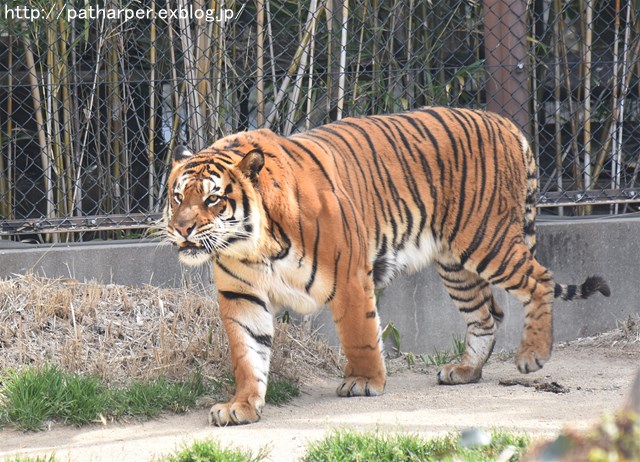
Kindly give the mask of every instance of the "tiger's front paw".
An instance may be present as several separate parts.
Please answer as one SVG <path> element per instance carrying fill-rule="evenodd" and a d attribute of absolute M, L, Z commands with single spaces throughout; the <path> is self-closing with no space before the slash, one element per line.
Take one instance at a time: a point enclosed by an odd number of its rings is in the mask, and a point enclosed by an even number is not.
<path fill-rule="evenodd" d="M 386 381 L 384 377 L 382 379 L 378 378 L 369 378 L 356 376 L 354 377 L 347 377 L 337 389 L 336 392 L 338 396 L 343 397 L 366 396 L 374 396 L 381 395 L 384 391 Z"/>
<path fill-rule="evenodd" d="M 233 400 L 227 403 L 219 403 L 212 406 L 209 413 L 209 424 L 218 426 L 237 425 L 242 425 L 256 422 L 260 419 L 262 409 L 264 405 L 264 401 L 260 398 L 245 400 Z"/>
<path fill-rule="evenodd" d="M 482 376 L 482 368 L 463 364 L 447 364 L 441 368 L 437 375 L 439 384 L 451 385 L 460 384 L 471 383 L 479 381 Z"/>
<path fill-rule="evenodd" d="M 527 346 L 525 347 L 521 346 L 516 354 L 515 360 L 519 371 L 524 374 L 536 371 L 542 368 L 543 366 L 549 359 L 551 354 L 551 348 L 537 348 L 533 346 Z"/>

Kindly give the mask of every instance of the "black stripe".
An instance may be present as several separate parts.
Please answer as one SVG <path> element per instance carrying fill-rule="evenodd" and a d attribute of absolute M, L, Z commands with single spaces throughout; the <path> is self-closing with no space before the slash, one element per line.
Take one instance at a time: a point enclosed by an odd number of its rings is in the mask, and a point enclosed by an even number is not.
<path fill-rule="evenodd" d="M 427 217 L 426 208 L 421 196 L 419 188 L 416 182 L 415 175 L 409 162 L 409 157 L 413 162 L 417 161 L 410 142 L 407 138 L 406 127 L 404 122 L 412 118 L 407 118 L 401 119 L 397 117 L 391 117 L 387 119 L 375 119 L 376 122 L 383 125 L 386 130 L 397 138 L 404 148 L 403 150 L 393 149 L 397 163 L 401 166 L 405 184 L 409 190 L 414 204 L 417 205 L 420 215 L 420 222 L 418 226 L 418 231 L 415 236 L 415 240 L 416 246 L 418 246 L 421 233 L 424 229 Z M 400 199 L 400 203 L 404 205 L 406 216 L 406 229 L 401 238 L 397 248 L 402 249 L 407 239 L 412 235 L 414 219 L 408 206 L 404 200 Z M 392 143 L 393 148 L 398 143 Z"/>
<path fill-rule="evenodd" d="M 229 300 L 245 300 L 258 305 L 262 307 L 265 311 L 269 312 L 266 304 L 263 300 L 256 296 L 251 294 L 239 292 L 231 291 L 219 291 L 220 295 Z"/>
<path fill-rule="evenodd" d="M 334 280 L 332 290 L 331 292 L 325 301 L 325 305 L 332 301 L 336 294 L 337 289 L 338 273 L 338 265 L 341 255 L 339 251 L 335 259 L 335 263 L 333 275 L 334 275 Z"/>
<path fill-rule="evenodd" d="M 447 264 L 440 262 L 436 262 L 439 268 L 446 272 L 452 273 L 459 272 L 464 269 L 463 265 L 455 263 Z"/>
<path fill-rule="evenodd" d="M 480 302 L 472 306 L 468 307 L 458 307 L 459 311 L 466 313 L 470 313 L 476 311 L 489 302 L 493 297 L 490 293 L 489 295 L 485 296 Z"/>
<path fill-rule="evenodd" d="M 298 214 L 298 233 L 300 241 L 301 254 L 299 260 L 298 266 L 301 267 L 305 258 L 306 254 L 305 244 L 304 237 L 304 232 L 302 222 L 303 216 L 301 208 L 301 201 L 300 190 L 298 186 L 298 182 L 295 182 L 295 188 L 296 202 Z"/>
<path fill-rule="evenodd" d="M 499 254 L 505 242 L 505 240 L 511 228 L 510 224 L 511 218 L 506 214 L 497 224 L 493 236 L 488 244 L 490 250 L 478 264 L 475 271 L 479 274 L 482 274 L 487 267 Z M 501 233 L 497 232 L 502 229 Z"/>
<path fill-rule="evenodd" d="M 231 270 L 221 263 L 219 259 L 218 258 L 215 262 L 215 263 L 222 271 L 235 279 L 240 281 L 247 285 L 251 286 L 251 283 L 245 279 L 232 272 Z"/>
<path fill-rule="evenodd" d="M 461 224 L 466 200 L 467 178 L 467 155 L 464 154 L 464 149 L 462 149 L 462 161 L 460 166 L 458 141 L 444 119 L 440 115 L 435 112 L 428 112 L 438 121 L 445 131 L 449 139 L 450 145 L 453 152 L 456 166 L 459 167 L 461 173 L 460 186 L 458 190 L 458 201 L 457 199 L 458 210 L 453 224 L 453 228 L 448 239 L 450 245 L 458 234 Z M 464 124 L 452 113 L 458 124 L 466 134 L 467 140 L 471 139 Z M 453 168 L 450 175 L 453 177 Z"/>
<path fill-rule="evenodd" d="M 267 204 L 263 204 L 263 208 L 266 217 L 269 224 L 268 228 L 271 235 L 274 240 L 279 244 L 281 248 L 280 252 L 275 255 L 270 256 L 271 260 L 276 260 L 285 258 L 288 254 L 290 250 L 291 245 L 291 241 L 281 225 L 271 217 L 270 212 L 266 205 Z M 278 236 L 276 236 L 276 231 L 278 232 Z"/>
<path fill-rule="evenodd" d="M 493 284 L 500 284 L 512 278 L 520 269 L 523 265 L 529 261 L 528 256 L 524 255 L 511 269 L 510 273 L 497 279 L 496 278 L 504 272 L 499 272 L 493 275 L 488 278 Z M 522 279 L 526 278 L 528 276 L 523 275 L 519 283 L 510 287 L 505 287 L 504 290 L 508 291 L 522 287 L 523 283 Z M 507 260 L 510 261 L 511 257 Z"/>
<path fill-rule="evenodd" d="M 455 295 L 450 292 L 449 291 L 449 295 L 452 300 L 459 303 L 469 303 L 475 300 L 477 294 L 473 294 L 469 297 L 463 297 L 456 295 Z"/>
<path fill-rule="evenodd" d="M 244 326 L 242 326 L 249 335 L 258 343 L 268 348 L 272 348 L 272 337 L 269 335 L 257 335 L 246 326 L 242 325 Z"/>
<path fill-rule="evenodd" d="M 242 327 L 245 332 L 259 344 L 264 346 L 268 348 L 272 348 L 272 336 L 267 334 L 257 334 L 254 332 L 246 325 L 234 318 L 228 318 L 237 324 Z M 252 348 L 255 351 L 266 361 L 269 359 L 262 353 Z"/>
<path fill-rule="evenodd" d="M 481 279 L 471 282 L 467 282 L 467 280 L 458 280 L 448 279 L 441 274 L 440 276 L 444 281 L 447 288 L 451 290 L 461 291 L 465 291 L 475 289 L 481 286 L 480 290 L 488 286 L 488 284 L 485 280 Z M 455 284 L 465 284 L 460 286 Z"/>
<path fill-rule="evenodd" d="M 317 157 L 313 152 L 301 143 L 296 140 L 292 138 L 286 139 L 293 144 L 299 149 L 308 155 L 322 173 L 325 178 L 331 187 L 332 191 L 335 192 L 335 186 L 332 180 L 321 161 Z M 288 152 L 286 149 L 283 151 Z"/>
<path fill-rule="evenodd" d="M 488 224 L 490 220 L 498 193 L 498 185 L 496 184 L 493 189 L 489 198 L 486 209 L 472 241 L 468 248 L 463 251 L 461 255 L 463 265 L 474 252 L 479 248 L 481 244 L 486 238 L 486 232 Z M 499 166 L 494 127 L 488 124 L 488 121 L 484 118 L 481 119 L 484 124 L 491 141 L 490 146 L 492 146 L 493 162 L 493 177 L 495 182 L 498 177 L 498 170 Z M 478 126 L 477 135 L 479 147 L 479 156 L 482 158 L 487 155 L 484 148 L 484 144 L 482 140 L 482 134 Z M 483 162 L 483 170 L 481 176 L 483 179 L 486 175 L 485 166 Z M 483 203 L 481 198 L 479 203 Z M 483 184 L 484 187 L 484 179 Z"/>
<path fill-rule="evenodd" d="M 316 221 L 316 237 L 314 245 L 313 255 L 313 259 L 310 277 L 305 286 L 306 293 L 309 293 L 309 291 L 314 282 L 317 270 L 318 264 L 318 250 L 320 238 L 320 224 L 318 218 Z"/>
<path fill-rule="evenodd" d="M 554 287 L 554 299 L 562 295 L 563 289 L 561 285 L 556 283 Z"/>

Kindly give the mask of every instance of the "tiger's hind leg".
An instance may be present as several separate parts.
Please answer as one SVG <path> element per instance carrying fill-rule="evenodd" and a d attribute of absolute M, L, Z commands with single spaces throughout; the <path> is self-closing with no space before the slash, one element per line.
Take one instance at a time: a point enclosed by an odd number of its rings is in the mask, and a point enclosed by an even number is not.
<path fill-rule="evenodd" d="M 492 352 L 495 342 L 495 333 L 504 316 L 503 312 L 494 299 L 490 284 L 475 273 L 466 270 L 453 260 L 445 261 L 441 258 L 435 265 L 451 298 L 457 306 L 467 325 L 465 341 L 465 351 L 460 363 L 445 365 L 438 373 L 438 381 L 442 384 L 458 384 L 476 382 L 482 377 L 482 368 Z"/>
<path fill-rule="evenodd" d="M 554 284 L 552 280 L 552 274 L 533 257 L 526 245 L 520 244 L 512 248 L 507 257 L 499 263 L 488 264 L 483 274 L 492 284 L 504 289 L 523 303 L 525 313 L 525 322 L 520 345 L 516 354 L 516 364 L 520 372 L 527 373 L 539 370 L 550 357 L 553 343 L 553 332 L 552 307 L 554 295 Z"/>

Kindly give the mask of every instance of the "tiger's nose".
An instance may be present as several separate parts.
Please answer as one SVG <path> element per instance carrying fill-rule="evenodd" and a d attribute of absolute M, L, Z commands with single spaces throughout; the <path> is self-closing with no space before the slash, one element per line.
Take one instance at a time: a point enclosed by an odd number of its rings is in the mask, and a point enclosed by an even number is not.
<path fill-rule="evenodd" d="M 188 239 L 191 235 L 195 229 L 195 225 L 193 224 L 184 224 L 180 223 L 175 225 L 174 228 L 180 235 L 182 237 L 186 239 Z"/>

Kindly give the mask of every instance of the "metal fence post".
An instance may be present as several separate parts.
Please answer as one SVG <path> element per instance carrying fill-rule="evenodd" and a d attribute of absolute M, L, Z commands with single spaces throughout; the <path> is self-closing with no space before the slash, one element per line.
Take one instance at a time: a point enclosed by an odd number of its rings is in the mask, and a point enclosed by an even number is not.
<path fill-rule="evenodd" d="M 483 4 L 484 21 L 485 62 L 487 77 L 485 89 L 486 95 L 487 109 L 509 117 L 527 134 L 531 135 L 530 100 L 530 93 L 528 85 L 527 46 L 526 47 L 527 25 L 526 0 L 485 0 Z"/>

